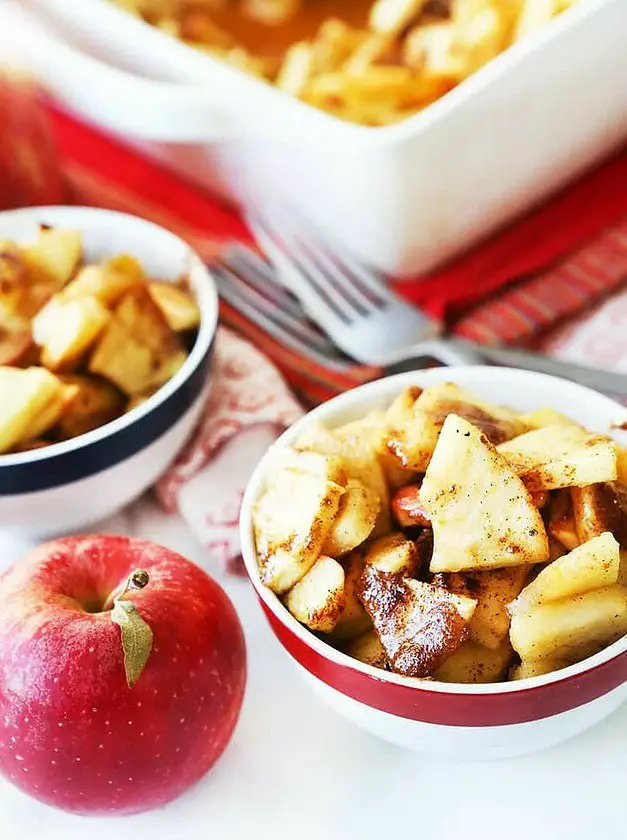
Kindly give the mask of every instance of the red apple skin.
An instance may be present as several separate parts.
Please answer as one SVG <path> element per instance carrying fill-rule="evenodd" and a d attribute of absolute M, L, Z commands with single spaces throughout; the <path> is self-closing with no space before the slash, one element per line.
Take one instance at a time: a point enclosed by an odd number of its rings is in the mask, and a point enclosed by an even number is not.
<path fill-rule="evenodd" d="M 88 536 L 64 539 L 41 546 L 0 576 L 0 773 L 25 792 L 53 806 L 81 814 L 129 814 L 155 808 L 179 796 L 212 767 L 229 742 L 243 703 L 246 669 L 245 641 L 239 619 L 227 595 L 204 571 L 171 550 L 146 541 L 115 536 Z M 126 683 L 120 627 L 112 621 L 110 612 L 87 612 L 85 605 L 103 604 L 108 595 L 136 569 L 144 568 L 151 576 L 147 587 L 127 594 L 154 633 L 152 654 L 132 690 Z"/>

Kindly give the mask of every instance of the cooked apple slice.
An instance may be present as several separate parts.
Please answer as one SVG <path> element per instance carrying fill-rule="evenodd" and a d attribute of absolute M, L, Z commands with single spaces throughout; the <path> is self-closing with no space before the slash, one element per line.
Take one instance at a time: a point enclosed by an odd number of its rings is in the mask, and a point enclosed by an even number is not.
<path fill-rule="evenodd" d="M 345 441 L 366 438 L 377 455 L 383 470 L 388 487 L 394 490 L 411 482 L 417 474 L 413 471 L 403 468 L 392 454 L 387 451 L 386 444 L 386 438 L 390 413 L 393 412 L 391 407 L 388 412 L 378 411 L 373 411 L 361 419 L 346 424 L 333 430 L 334 435 Z M 413 392 L 420 391 L 413 388 Z"/>
<path fill-rule="evenodd" d="M 498 449 L 522 479 L 528 489 L 534 491 L 576 486 L 584 486 L 600 482 L 614 481 L 617 476 L 617 460 L 615 444 L 609 438 L 589 432 L 577 426 L 553 425 L 528 432 L 500 445 Z"/>
<path fill-rule="evenodd" d="M 311 423 L 296 443 L 296 449 L 340 457 L 344 464 L 348 478 L 356 479 L 379 498 L 380 505 L 372 536 L 377 536 L 388 531 L 390 526 L 389 503 L 389 495 L 384 473 L 373 445 L 366 435 L 348 435 L 345 430 L 337 434 L 320 423 Z"/>
<path fill-rule="evenodd" d="M 607 532 L 586 542 L 542 569 L 532 582 L 525 588 L 511 605 L 512 612 L 520 610 L 525 611 L 537 606 L 610 586 L 618 581 L 620 563 L 619 544 L 611 533 Z"/>
<path fill-rule="evenodd" d="M 31 245 L 21 247 L 21 251 L 33 283 L 49 279 L 54 281 L 57 289 L 62 288 L 70 279 L 81 259 L 82 253 L 82 245 L 81 234 L 74 230 L 62 228 L 42 228 L 38 234 L 37 240 Z"/>
<path fill-rule="evenodd" d="M 618 480 L 622 485 L 627 485 L 627 449 L 617 445 L 616 447 L 617 457 L 617 472 Z"/>
<path fill-rule="evenodd" d="M 153 299 L 162 311 L 170 327 L 176 332 L 182 332 L 198 328 L 200 321 L 200 310 L 192 294 L 174 283 L 164 282 L 150 282 L 148 289 Z"/>
<path fill-rule="evenodd" d="M 448 415 L 421 488 L 420 497 L 432 520 L 434 547 L 430 568 L 432 573 L 517 566 L 545 562 L 548 558 L 548 541 L 542 518 L 521 481 L 484 435 L 473 425 L 459 416 Z"/>
<path fill-rule="evenodd" d="M 344 652 L 350 656 L 368 665 L 378 668 L 384 669 L 388 667 L 388 660 L 384 649 L 379 638 L 374 630 L 372 630 L 350 641 L 344 648 Z"/>
<path fill-rule="evenodd" d="M 503 641 L 498 647 L 491 649 L 487 648 L 468 638 L 433 674 L 434 679 L 444 682 L 453 683 L 478 684 L 497 682 L 503 680 L 506 676 L 513 657 L 513 650 L 508 640 Z"/>
<path fill-rule="evenodd" d="M 520 664 L 510 669 L 509 676 L 509 680 L 517 680 L 526 679 L 551 673 L 566 667 L 569 663 L 556 659 L 546 658 L 537 660 L 530 659 L 522 660 Z"/>
<path fill-rule="evenodd" d="M 520 419 L 530 430 L 542 428 L 548 426 L 560 425 L 567 426 L 575 426 L 581 428 L 579 424 L 566 416 L 549 407 L 544 407 L 528 413 L 521 414 Z"/>
<path fill-rule="evenodd" d="M 627 547 L 627 488 L 618 481 L 611 484 L 595 484 L 584 487 L 575 487 L 571 488 L 573 514 L 577 535 L 580 542 L 584 542 L 607 531 L 612 532 L 622 547 Z"/>
<path fill-rule="evenodd" d="M 306 574 L 317 559 L 337 513 L 346 482 L 346 477 L 338 458 L 312 453 L 300 453 L 287 449 L 278 454 L 274 468 L 269 471 L 266 489 L 253 510 L 253 523 L 262 581 L 276 593 L 284 593 Z"/>
<path fill-rule="evenodd" d="M 362 546 L 352 552 L 341 560 L 344 571 L 344 605 L 337 623 L 331 635 L 332 641 L 341 642 L 358 637 L 367 632 L 373 626 L 358 596 L 360 581 L 364 568 L 366 549 Z"/>
<path fill-rule="evenodd" d="M 133 257 L 122 254 L 99 264 L 91 264 L 82 268 L 77 275 L 65 288 L 62 293 L 63 300 L 69 300 L 87 296 L 96 298 L 105 306 L 110 307 L 116 304 L 122 296 L 132 289 L 145 283 L 146 278 L 140 263 Z"/>
<path fill-rule="evenodd" d="M 107 382 L 96 378 L 79 375 L 64 375 L 60 377 L 65 385 L 74 386 L 76 390 L 67 410 L 62 415 L 55 425 L 55 438 L 63 440 L 77 436 L 104 425 L 122 413 L 124 407 L 125 399 L 119 391 Z"/>
<path fill-rule="evenodd" d="M 170 329 L 161 311 L 152 299 L 146 288 L 142 286 L 136 286 L 125 294 L 118 303 L 111 319 L 92 353 L 89 363 L 89 370 L 106 378 L 131 397 L 148 391 L 162 384 L 172 377 L 185 361 L 187 355 L 183 349 L 179 336 Z"/>
<path fill-rule="evenodd" d="M 528 611 L 514 610 L 510 631 L 510 639 L 514 648 L 519 654 L 522 660 L 559 659 L 566 664 L 573 664 L 597 652 L 627 633 L 627 588 L 617 584 L 612 586 L 544 604 L 533 608 Z"/>
<path fill-rule="evenodd" d="M 403 467 L 422 472 L 427 468 L 446 417 L 451 414 L 463 417 L 481 430 L 492 443 L 501 443 L 527 430 L 514 411 L 485 401 L 452 383 L 439 383 L 424 390 L 416 400 L 410 410 L 406 410 L 405 417 L 398 411 L 399 426 L 390 426 L 387 438 L 387 447 Z"/>
<path fill-rule="evenodd" d="M 382 572 L 410 577 L 417 573 L 419 562 L 418 552 L 414 542 L 408 539 L 401 532 L 394 532 L 378 539 L 370 545 L 366 553 L 365 561 L 367 565 Z"/>
<path fill-rule="evenodd" d="M 345 492 L 342 497 L 336 517 L 328 534 L 322 549 L 323 553 L 335 558 L 341 557 L 363 543 L 370 535 L 374 528 L 380 506 L 380 498 L 370 489 L 357 480 L 351 478 L 347 480 Z"/>
<path fill-rule="evenodd" d="M 39 437 L 54 423 L 64 407 L 65 391 L 64 386 L 56 376 L 43 368 L 34 367 L 25 370 L 3 366 L 0 370 L 0 453 L 6 452 L 24 442 Z"/>
<path fill-rule="evenodd" d="M 332 631 L 339 619 L 345 602 L 344 595 L 344 569 L 334 558 L 320 556 L 309 570 L 291 589 L 285 598 L 285 604 L 293 616 L 301 623 L 316 631 L 328 633 Z"/>
<path fill-rule="evenodd" d="M 440 587 L 381 571 L 371 564 L 366 563 L 361 581 L 360 597 L 372 621 L 393 670 L 408 676 L 423 677 L 429 675 L 442 664 L 467 639 L 469 622 L 477 603 L 470 599 L 457 596 Z"/>
<path fill-rule="evenodd" d="M 548 533 L 568 550 L 576 548 L 581 541 L 578 535 L 573 509 L 571 489 L 563 489 L 555 492 L 552 496 L 548 517 Z"/>
<path fill-rule="evenodd" d="M 509 604 L 519 595 L 530 575 L 530 566 L 519 566 L 472 573 L 450 573 L 437 575 L 435 582 L 456 594 L 476 600 L 477 605 L 469 625 L 469 639 L 486 648 L 496 651 L 508 636 L 510 624 Z"/>
<path fill-rule="evenodd" d="M 35 317 L 32 323 L 33 335 L 36 343 L 42 347 L 41 359 L 43 365 L 52 370 L 70 372 L 74 370 L 105 328 L 110 316 L 108 311 L 96 298 L 86 297 L 65 302 L 55 296 Z"/>

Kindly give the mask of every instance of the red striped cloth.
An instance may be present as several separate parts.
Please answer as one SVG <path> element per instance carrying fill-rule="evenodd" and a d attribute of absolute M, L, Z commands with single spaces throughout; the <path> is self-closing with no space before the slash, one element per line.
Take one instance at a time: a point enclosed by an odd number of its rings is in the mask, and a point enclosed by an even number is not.
<path fill-rule="evenodd" d="M 618 289 L 627 279 L 627 148 L 550 201 L 450 265 L 418 281 L 396 285 L 401 294 L 430 313 L 445 319 L 453 333 L 479 341 L 533 344 L 550 342 L 550 330 L 581 314 Z M 186 239 L 207 261 L 214 257 L 226 240 L 251 241 L 250 234 L 235 211 L 129 148 L 53 109 L 49 112 L 74 202 L 130 212 L 154 220 Z M 356 365 L 344 373 L 326 370 L 277 343 L 223 302 L 221 309 L 222 321 L 247 337 L 277 364 L 298 394 L 311 404 L 377 376 L 377 369 Z"/>

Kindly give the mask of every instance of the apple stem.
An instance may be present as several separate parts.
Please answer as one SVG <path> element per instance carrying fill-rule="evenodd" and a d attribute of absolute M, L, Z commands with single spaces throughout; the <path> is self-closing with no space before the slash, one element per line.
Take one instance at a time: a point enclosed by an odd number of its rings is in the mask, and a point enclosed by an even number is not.
<path fill-rule="evenodd" d="M 104 603 L 102 612 L 111 610 L 115 601 L 124 597 L 127 592 L 134 590 L 140 590 L 146 587 L 150 579 L 148 572 L 143 569 L 138 569 L 133 571 L 123 584 L 121 584 L 112 591 Z"/>

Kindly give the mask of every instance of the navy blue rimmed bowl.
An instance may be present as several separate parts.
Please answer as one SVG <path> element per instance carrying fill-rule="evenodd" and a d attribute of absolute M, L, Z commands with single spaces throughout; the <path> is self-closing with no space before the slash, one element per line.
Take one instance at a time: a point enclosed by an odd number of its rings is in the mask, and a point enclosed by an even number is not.
<path fill-rule="evenodd" d="M 173 377 L 145 402 L 118 418 L 84 435 L 40 449 L 0 456 L 0 528 L 33 537 L 52 536 L 82 529 L 116 512 L 142 493 L 160 476 L 182 448 L 197 422 L 210 386 L 212 356 L 218 320 L 218 298 L 215 285 L 207 269 L 198 256 L 184 241 L 157 225 L 129 215 L 99 209 L 76 207 L 41 207 L 0 213 L 0 238 L 24 242 L 33 241 L 41 224 L 78 230 L 83 236 L 85 262 L 94 262 L 123 253 L 133 254 L 142 264 L 149 275 L 170 282 L 186 274 L 200 309 L 201 321 L 195 343 L 186 361 Z"/>

